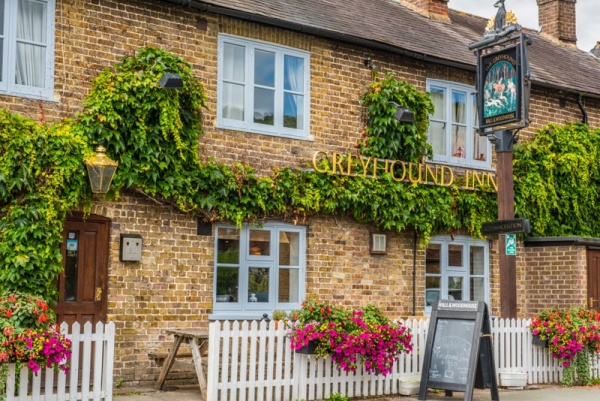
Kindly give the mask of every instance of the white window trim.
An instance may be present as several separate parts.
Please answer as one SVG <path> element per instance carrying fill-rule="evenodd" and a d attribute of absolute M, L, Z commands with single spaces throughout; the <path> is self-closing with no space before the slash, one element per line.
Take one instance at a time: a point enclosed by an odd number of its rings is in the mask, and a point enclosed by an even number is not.
<path fill-rule="evenodd" d="M 4 44 L 3 49 L 3 53 L 2 74 L 3 80 L 0 84 L 0 94 L 24 97 L 39 100 L 49 100 L 54 101 L 54 74 L 55 52 L 54 44 L 55 42 L 55 28 L 56 0 L 36 0 L 38 2 L 47 4 L 47 32 L 46 59 L 44 88 L 21 85 L 14 83 L 16 63 L 16 47 L 17 43 L 16 32 L 17 13 L 18 1 L 14 0 L 5 0 L 4 24 L 5 32 L 2 36 Z"/>
<path fill-rule="evenodd" d="M 446 90 L 445 104 L 446 110 L 446 119 L 444 122 L 446 125 L 446 147 L 447 155 L 434 154 L 432 161 L 453 166 L 473 168 L 484 170 L 492 170 L 492 147 L 490 142 L 486 139 L 486 161 L 477 160 L 473 158 L 473 148 L 474 136 L 477 135 L 476 128 L 473 124 L 477 111 L 473 106 L 472 98 L 476 92 L 473 86 L 452 82 L 434 79 L 427 79 L 426 84 L 426 91 L 429 93 L 432 86 L 440 87 Z M 451 127 L 450 114 L 452 98 L 451 94 L 452 90 L 455 90 L 467 93 L 466 112 L 467 110 L 466 121 L 466 147 L 465 152 L 470 157 L 462 158 L 452 156 L 451 142 L 452 143 L 450 131 Z M 435 120 L 430 116 L 431 122 Z"/>
<path fill-rule="evenodd" d="M 441 272 L 440 277 L 441 286 L 440 291 L 440 299 L 447 299 L 448 293 L 447 278 L 450 276 L 461 276 L 465 285 L 463 288 L 463 294 L 470 294 L 470 277 L 484 277 L 484 301 L 489 305 L 490 297 L 490 290 L 489 286 L 490 274 L 490 250 L 488 241 L 465 236 L 456 236 L 452 237 L 447 235 L 443 236 L 435 236 L 431 238 L 430 244 L 438 244 L 441 246 L 440 253 L 440 268 Z M 484 270 L 483 275 L 471 275 L 469 258 L 471 245 L 484 248 Z M 448 266 L 448 247 L 451 245 L 458 245 L 463 246 L 464 252 L 462 253 L 463 259 L 462 267 Z M 425 305 L 425 315 L 429 316 L 433 307 Z M 424 271 L 425 278 L 428 276 Z M 428 275 L 431 276 L 438 276 L 436 275 Z"/>
<path fill-rule="evenodd" d="M 224 34 L 219 34 L 218 43 L 218 73 L 217 96 L 217 128 L 228 129 L 296 139 L 315 140 L 310 134 L 310 53 L 280 45 Z M 265 50 L 276 53 L 276 64 L 279 66 L 283 64 L 283 55 L 289 55 L 304 59 L 304 79 L 303 126 L 302 130 L 283 127 L 283 122 L 279 125 L 270 126 L 253 122 L 252 110 L 255 108 L 253 103 L 254 73 L 252 57 L 253 51 L 257 49 Z M 244 107 L 245 111 L 245 121 L 224 118 L 222 114 L 223 88 L 223 72 L 224 54 L 223 48 L 224 42 L 244 46 L 246 63 L 245 68 L 246 74 Z M 275 83 L 276 98 L 283 95 L 283 75 L 278 67 L 276 72 Z M 275 102 L 275 116 L 283 115 L 283 100 Z"/>
<path fill-rule="evenodd" d="M 239 302 L 232 303 L 226 302 L 216 302 L 216 295 L 217 277 L 216 272 L 217 262 L 218 228 L 237 228 L 237 227 L 220 223 L 215 231 L 213 269 L 213 285 L 212 289 L 213 299 L 213 313 L 209 315 L 209 320 L 236 320 L 259 319 L 266 313 L 269 317 L 275 309 L 289 311 L 300 308 L 305 296 L 306 264 L 306 226 L 274 222 L 264 224 L 260 227 L 245 224 L 240 230 L 239 269 L 239 279 L 238 293 L 241 298 Z M 277 297 L 279 268 L 279 231 L 299 232 L 299 258 L 298 265 L 299 275 L 298 302 L 288 303 L 277 303 Z M 269 302 L 252 304 L 246 300 L 248 277 L 248 267 L 261 267 L 261 265 L 273 269 L 269 279 Z M 271 232 L 271 250 L 270 255 L 262 256 L 254 256 L 249 253 L 249 229 L 263 229 Z"/>

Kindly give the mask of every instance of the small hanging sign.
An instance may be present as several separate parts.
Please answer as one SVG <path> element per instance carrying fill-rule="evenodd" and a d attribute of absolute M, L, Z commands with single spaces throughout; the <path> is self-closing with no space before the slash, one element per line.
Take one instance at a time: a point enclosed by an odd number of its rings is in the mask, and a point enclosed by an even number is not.
<path fill-rule="evenodd" d="M 516 235 L 514 234 L 506 234 L 505 237 L 505 249 L 506 255 L 515 255 L 517 254 L 516 245 Z"/>

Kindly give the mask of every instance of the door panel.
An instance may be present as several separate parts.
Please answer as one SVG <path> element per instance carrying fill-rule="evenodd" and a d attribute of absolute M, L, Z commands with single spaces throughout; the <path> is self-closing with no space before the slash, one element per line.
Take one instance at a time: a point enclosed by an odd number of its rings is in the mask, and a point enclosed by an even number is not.
<path fill-rule="evenodd" d="M 63 243 L 61 249 L 63 257 L 63 271 L 58 280 L 59 300 L 55 309 L 58 322 L 66 321 L 70 324 L 76 321 L 83 325 L 87 321 L 94 323 L 106 321 L 106 299 L 108 256 L 109 220 L 99 216 L 90 216 L 84 221 L 76 216 L 68 219 L 65 223 L 63 231 Z"/>
<path fill-rule="evenodd" d="M 600 311 L 600 300 L 599 302 L 600 294 L 600 250 L 588 250 L 587 277 L 588 284 L 587 289 L 587 294 L 588 298 L 586 303 L 589 308 L 593 308 Z"/>

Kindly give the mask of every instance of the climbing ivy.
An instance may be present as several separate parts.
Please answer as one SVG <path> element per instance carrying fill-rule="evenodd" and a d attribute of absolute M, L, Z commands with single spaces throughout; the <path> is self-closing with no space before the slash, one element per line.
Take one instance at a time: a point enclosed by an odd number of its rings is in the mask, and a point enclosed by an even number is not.
<path fill-rule="evenodd" d="M 73 130 L 71 122 L 67 121 L 50 127 L 0 109 L 0 289 L 8 291 L 21 291 L 50 298 L 56 295 L 56 279 L 62 268 L 60 248 L 63 222 L 67 213 L 82 202 L 89 186 L 82 161 L 89 153 L 87 142 Z"/>
<path fill-rule="evenodd" d="M 366 129 L 362 139 L 359 143 L 359 147 L 363 155 L 377 157 L 392 160 L 401 160 L 409 162 L 420 162 L 424 156 L 431 157 L 432 153 L 431 145 L 427 143 L 427 132 L 429 124 L 429 115 L 433 113 L 434 107 L 428 93 L 419 92 L 416 88 L 406 82 L 395 78 L 394 73 L 387 73 L 385 78 L 374 82 L 370 85 L 370 90 L 361 98 L 361 103 L 366 106 Z M 399 107 L 410 109 L 414 114 L 415 122 L 409 123 L 398 121 L 394 116 Z"/>
<path fill-rule="evenodd" d="M 552 123 L 538 132 L 531 141 L 518 145 L 514 150 L 515 211 L 518 216 L 530 219 L 532 227 L 531 236 L 577 236 L 600 237 L 600 205 L 598 201 L 600 178 L 600 130 L 590 130 L 587 124 L 574 123 L 561 126 Z"/>
<path fill-rule="evenodd" d="M 150 47 L 140 49 L 136 55 L 127 56 L 112 69 L 107 68 L 94 79 L 91 92 L 84 101 L 84 108 L 76 124 L 76 129 L 92 143 L 103 143 L 107 150 L 107 155 L 120 163 L 111 187 L 111 196 L 117 197 L 123 188 L 133 188 L 152 197 L 156 196 L 174 204 L 182 211 L 190 211 L 197 207 L 193 184 L 198 178 L 199 163 L 198 156 L 198 139 L 202 134 L 202 111 L 205 107 L 206 97 L 204 88 L 201 82 L 193 78 L 191 66 L 182 59 L 163 50 Z M 166 73 L 177 73 L 183 80 L 183 89 L 164 89 L 159 86 L 159 79 Z"/>

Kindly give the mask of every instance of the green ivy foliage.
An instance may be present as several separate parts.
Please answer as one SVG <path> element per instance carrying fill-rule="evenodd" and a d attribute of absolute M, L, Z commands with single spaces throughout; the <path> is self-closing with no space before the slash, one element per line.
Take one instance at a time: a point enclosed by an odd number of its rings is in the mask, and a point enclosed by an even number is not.
<path fill-rule="evenodd" d="M 415 87 L 404 81 L 396 79 L 393 73 L 387 73 L 383 79 L 373 82 L 370 86 L 370 90 L 361 98 L 361 103 L 366 106 L 366 137 L 358 144 L 363 155 L 392 160 L 402 160 L 408 162 L 420 162 L 424 156 L 431 157 L 432 153 L 431 145 L 427 143 L 427 134 L 429 123 L 429 115 L 433 113 L 434 107 L 428 93 L 419 92 Z M 399 122 L 394 116 L 399 107 L 407 108 L 414 113 L 415 123 Z"/>
<path fill-rule="evenodd" d="M 82 161 L 89 153 L 87 142 L 72 129 L 72 124 L 68 121 L 51 126 L 35 123 L 29 119 L 0 110 L 0 288 L 5 291 L 20 291 L 50 299 L 56 296 L 56 280 L 62 269 L 62 259 L 60 249 L 63 223 L 67 213 L 82 202 L 89 189 L 86 172 Z"/>
<path fill-rule="evenodd" d="M 84 102 L 84 108 L 76 125 L 79 132 L 89 138 L 90 143 L 103 143 L 107 150 L 107 155 L 120 163 L 111 187 L 111 195 L 117 197 L 122 189 L 132 187 L 153 197 L 157 196 L 171 202 L 183 211 L 191 211 L 195 206 L 193 182 L 198 180 L 197 172 L 200 168 L 198 157 L 198 138 L 202 136 L 202 111 L 206 106 L 206 94 L 201 82 L 193 78 L 191 66 L 180 58 L 161 49 L 146 47 L 139 50 L 137 54 L 126 57 L 112 69 L 106 68 L 92 83 L 92 90 Z M 159 81 L 164 73 L 176 73 L 183 79 L 183 89 L 164 89 L 159 86 Z"/>
<path fill-rule="evenodd" d="M 590 130 L 587 124 L 573 123 L 562 126 L 551 124 L 539 131 L 531 141 L 515 146 L 513 170 L 515 185 L 515 213 L 520 217 L 530 219 L 532 226 L 530 236 L 577 236 L 600 237 L 600 204 L 598 200 L 600 180 L 600 129 Z"/>

